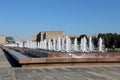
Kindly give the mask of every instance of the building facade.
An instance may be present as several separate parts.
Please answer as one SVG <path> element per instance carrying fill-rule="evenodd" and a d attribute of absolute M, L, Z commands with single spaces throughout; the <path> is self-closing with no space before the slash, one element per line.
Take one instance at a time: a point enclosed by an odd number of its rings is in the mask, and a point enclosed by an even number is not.
<path fill-rule="evenodd" d="M 1 45 L 6 43 L 6 37 L 4 36 L 0 36 L 0 43 Z"/>
<path fill-rule="evenodd" d="M 32 35 L 30 38 L 31 41 L 36 41 L 37 37 L 36 35 Z"/>
<path fill-rule="evenodd" d="M 57 39 L 58 37 L 63 38 L 64 38 L 65 40 L 66 36 L 65 32 L 61 31 L 48 31 L 44 32 L 40 32 L 37 36 L 37 41 L 40 41 L 53 39 Z"/>

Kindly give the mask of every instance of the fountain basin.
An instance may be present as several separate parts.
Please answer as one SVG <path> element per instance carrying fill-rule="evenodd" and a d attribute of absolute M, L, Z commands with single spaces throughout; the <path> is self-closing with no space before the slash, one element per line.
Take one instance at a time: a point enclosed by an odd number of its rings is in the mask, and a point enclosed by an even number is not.
<path fill-rule="evenodd" d="M 120 53 L 86 53 L 88 54 L 82 53 L 77 53 L 73 54 L 71 53 L 67 53 L 53 52 L 52 54 L 52 51 L 39 50 L 33 50 L 32 48 L 33 53 L 34 51 L 38 52 L 37 51 L 40 53 L 40 56 L 42 53 L 43 57 L 42 56 L 38 57 L 31 57 L 24 55 L 22 54 L 24 53 L 18 52 L 17 52 L 8 48 L 4 47 L 2 48 L 9 53 L 15 60 L 16 58 L 16 62 L 17 60 L 20 65 L 21 63 L 21 66 L 34 66 L 34 65 L 38 66 L 42 66 L 47 65 L 47 66 L 52 65 L 74 65 L 84 63 L 119 63 L 120 61 Z"/>

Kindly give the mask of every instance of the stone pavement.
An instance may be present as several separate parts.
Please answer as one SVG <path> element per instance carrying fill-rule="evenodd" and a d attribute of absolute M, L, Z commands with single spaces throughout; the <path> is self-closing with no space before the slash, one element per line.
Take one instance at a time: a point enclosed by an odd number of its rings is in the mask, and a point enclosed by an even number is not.
<path fill-rule="evenodd" d="M 77 66 L 71 67 L 72 66 L 63 67 L 65 66 L 59 67 L 55 66 L 55 67 L 26 67 L 20 68 L 22 67 L 11 67 L 9 63 L 5 57 L 5 56 L 1 49 L 0 50 L 0 80 L 120 80 L 120 65 L 119 63 L 114 65 L 110 64 L 111 65 L 91 65 Z"/>
<path fill-rule="evenodd" d="M 5 54 L 4 53 L 0 47 L 0 68 L 3 67 L 11 67 L 11 66 L 8 61 Z"/>
<path fill-rule="evenodd" d="M 5 54 L 4 53 L 0 47 L 0 80 L 13 80 L 14 79 L 15 80 L 13 74 L 14 71 L 13 70 L 9 62 L 6 57 L 8 56 Z M 11 73 L 12 73 L 12 74 L 11 75 Z"/>
<path fill-rule="evenodd" d="M 14 68 L 15 73 L 16 75 L 16 79 L 19 80 L 120 80 L 120 66 L 94 66 L 86 67 L 80 66 L 82 67 L 58 67 L 54 68 L 56 67 L 52 68 L 54 67 L 48 68 L 36 68 L 38 67 L 34 68 Z"/>
<path fill-rule="evenodd" d="M 52 67 L 48 68 L 44 67 L 40 68 L 41 67 L 29 68 L 31 67 L 27 68 L 0 68 L 0 80 L 120 80 L 120 66 L 95 66 L 85 67 L 81 66 L 83 67 Z"/>

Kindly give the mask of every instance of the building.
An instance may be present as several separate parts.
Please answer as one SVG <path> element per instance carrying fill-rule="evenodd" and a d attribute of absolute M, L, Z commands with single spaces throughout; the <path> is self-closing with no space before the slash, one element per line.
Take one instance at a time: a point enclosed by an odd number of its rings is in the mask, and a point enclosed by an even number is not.
<path fill-rule="evenodd" d="M 36 35 L 32 35 L 30 38 L 31 41 L 36 41 L 37 38 Z"/>
<path fill-rule="evenodd" d="M 37 41 L 41 41 L 45 40 L 54 39 L 55 37 L 55 39 L 59 38 L 57 37 L 64 38 L 65 40 L 66 36 L 65 32 L 61 31 L 48 31 L 44 32 L 40 32 L 37 36 Z"/>
<path fill-rule="evenodd" d="M 14 38 L 12 37 L 6 37 L 6 42 L 9 43 L 13 43 L 14 42 Z"/>
<path fill-rule="evenodd" d="M 8 37 L 7 35 L 6 40 L 6 42 L 10 44 L 15 43 L 15 41 L 13 37 Z"/>
<path fill-rule="evenodd" d="M 6 43 L 6 37 L 4 36 L 0 36 L 0 43 L 1 45 Z"/>

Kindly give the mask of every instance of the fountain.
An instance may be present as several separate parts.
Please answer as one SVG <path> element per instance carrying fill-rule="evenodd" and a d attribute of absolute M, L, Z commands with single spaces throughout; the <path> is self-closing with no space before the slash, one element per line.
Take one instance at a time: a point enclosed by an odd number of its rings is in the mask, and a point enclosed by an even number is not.
<path fill-rule="evenodd" d="M 83 49 L 83 39 L 81 39 L 80 44 L 80 50 L 82 53 Z"/>
<path fill-rule="evenodd" d="M 45 39 L 43 42 L 43 49 L 47 49 L 47 43 Z"/>
<path fill-rule="evenodd" d="M 61 49 L 61 41 L 60 37 L 58 37 L 57 42 L 57 51 L 60 51 Z"/>
<path fill-rule="evenodd" d="M 64 52 L 65 50 L 65 40 L 63 38 L 62 41 L 61 46 L 62 44 L 61 51 Z"/>
<path fill-rule="evenodd" d="M 104 62 L 102 63 L 109 62 L 119 62 L 120 60 L 120 54 L 118 53 L 113 53 L 115 54 L 109 53 L 109 54 L 104 51 L 104 47 L 102 38 L 99 38 L 98 45 L 98 47 L 94 49 L 94 46 L 92 42 L 92 37 L 89 37 L 89 41 L 88 43 L 86 37 L 81 38 L 80 43 L 76 40 L 78 39 L 76 38 L 72 41 L 67 35 L 66 39 L 63 39 L 59 37 L 57 39 L 53 38 L 55 39 L 41 41 L 37 43 L 38 42 L 27 41 L 24 46 L 21 44 L 24 44 L 20 42 L 17 48 L 11 48 L 11 47 L 8 49 L 5 48 L 5 50 L 9 52 L 12 56 L 16 58 L 20 64 L 25 65 L 32 64 L 30 65 L 36 64 L 34 65 L 40 64 L 45 65 L 45 64 L 49 65 L 54 64 L 71 64 L 71 65 L 80 63 L 80 64 L 85 62 L 86 63 L 90 62 L 91 63 L 99 63 Z M 23 54 L 30 55 L 26 58 L 25 56 L 25 59 L 20 57 L 21 56 L 16 56 L 16 54 L 20 55 L 19 54 L 14 52 L 15 51 L 11 51 L 11 49 L 21 52 L 21 54 Z M 28 48 L 20 48 L 18 47 L 23 47 L 21 46 L 26 47 Z M 79 43 L 80 45 L 77 44 Z M 34 49 L 31 49 L 32 48 Z M 23 52 L 25 53 L 22 53 Z M 101 53 L 103 54 L 100 54 Z"/>
<path fill-rule="evenodd" d="M 103 47 L 103 42 L 102 38 L 99 38 L 99 44 L 98 42 L 99 46 L 99 52 L 104 52 Z"/>
<path fill-rule="evenodd" d="M 56 48 L 56 41 L 54 37 L 53 42 L 53 49 L 55 52 Z"/>
<path fill-rule="evenodd" d="M 89 37 L 89 51 L 92 52 L 93 52 L 93 49 L 94 47 L 92 43 L 92 37 Z"/>
<path fill-rule="evenodd" d="M 51 50 L 51 40 L 48 40 L 48 50 Z"/>
<path fill-rule="evenodd" d="M 87 41 L 85 37 L 83 39 L 83 52 L 87 52 Z"/>
<path fill-rule="evenodd" d="M 80 48 L 81 52 L 87 52 L 87 42 L 86 37 L 83 37 L 81 40 Z"/>
<path fill-rule="evenodd" d="M 74 51 L 78 52 L 78 47 L 77 42 L 77 38 L 75 38 L 74 43 Z"/>
<path fill-rule="evenodd" d="M 88 43 L 86 37 L 81 38 L 80 43 L 80 45 L 78 45 L 78 42 L 76 37 L 73 42 L 73 45 L 71 40 L 67 35 L 66 39 L 65 39 L 58 37 L 59 38 L 55 39 L 56 38 L 48 40 L 46 42 L 46 40 L 38 42 L 33 41 L 35 42 L 29 41 L 27 39 L 26 44 L 25 42 L 23 46 L 23 42 L 18 42 L 18 47 L 24 47 L 36 49 L 45 49 L 54 51 L 65 52 L 73 52 L 71 53 L 78 52 L 83 52 L 85 53 L 88 52 L 86 53 L 90 52 L 104 52 L 105 51 L 102 38 L 99 38 L 98 44 L 98 48 L 97 51 L 94 50 L 94 46 L 92 42 L 92 37 L 89 37 L 89 41 Z M 10 45 L 15 47 L 15 45 L 13 44 Z M 8 46 L 10 46 L 9 44 Z"/>
<path fill-rule="evenodd" d="M 64 51 L 69 52 L 71 51 L 71 41 L 69 37 L 66 37 L 66 50 Z"/>
<path fill-rule="evenodd" d="M 40 46 L 40 42 L 37 43 L 37 47 L 39 50 Z"/>

